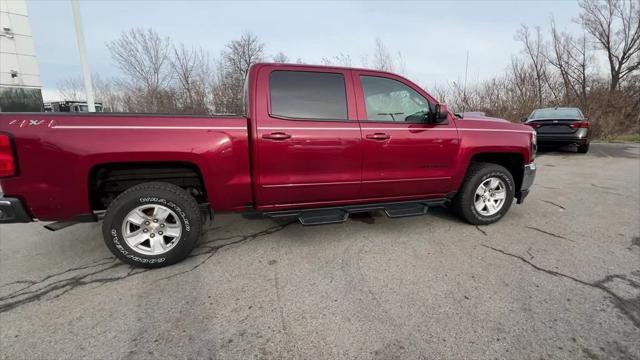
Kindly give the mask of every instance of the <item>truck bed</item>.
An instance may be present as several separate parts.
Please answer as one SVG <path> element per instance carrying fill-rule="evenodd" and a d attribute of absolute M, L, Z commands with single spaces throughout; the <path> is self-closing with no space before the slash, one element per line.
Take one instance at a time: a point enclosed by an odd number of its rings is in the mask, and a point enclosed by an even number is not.
<path fill-rule="evenodd" d="M 87 198 L 87 194 L 93 190 L 89 187 L 90 177 L 95 175 L 101 164 L 127 164 L 163 162 L 196 164 L 202 173 L 206 195 L 215 208 L 234 211 L 251 201 L 251 190 L 249 165 L 247 119 L 241 116 L 101 113 L 83 114 L 59 113 L 0 113 L 0 132 L 8 133 L 13 138 L 19 166 L 17 175 L 2 181 L 4 196 L 16 196 L 22 199 L 33 217 L 42 220 L 70 218 L 78 214 L 91 215 L 95 208 Z"/>

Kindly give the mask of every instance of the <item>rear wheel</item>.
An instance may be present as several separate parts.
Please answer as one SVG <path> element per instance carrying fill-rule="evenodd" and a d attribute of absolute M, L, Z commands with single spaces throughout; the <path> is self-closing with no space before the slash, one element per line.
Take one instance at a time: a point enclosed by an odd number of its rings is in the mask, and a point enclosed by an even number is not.
<path fill-rule="evenodd" d="M 461 218 L 474 225 L 486 225 L 497 221 L 505 215 L 512 203 L 515 192 L 514 180 L 510 172 L 502 166 L 490 163 L 473 163 L 470 167 L 460 191 L 454 199 L 452 205 L 453 209 Z"/>
<path fill-rule="evenodd" d="M 577 152 L 580 153 L 587 153 L 589 149 L 590 145 L 590 143 L 588 142 L 577 146 Z"/>
<path fill-rule="evenodd" d="M 119 195 L 110 205 L 105 216 L 103 226 L 103 234 L 106 245 L 114 255 L 124 262 L 134 266 L 143 267 L 160 267 L 173 264 L 187 257 L 195 246 L 199 237 L 202 221 L 198 205 L 195 199 L 180 187 L 167 183 L 155 182 L 136 185 Z"/>

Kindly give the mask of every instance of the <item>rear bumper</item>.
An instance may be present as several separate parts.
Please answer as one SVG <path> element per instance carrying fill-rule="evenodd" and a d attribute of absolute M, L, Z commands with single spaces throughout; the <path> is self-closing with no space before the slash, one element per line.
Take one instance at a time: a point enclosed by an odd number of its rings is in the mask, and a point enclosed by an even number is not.
<path fill-rule="evenodd" d="M 517 203 L 519 204 L 523 203 L 524 199 L 528 196 L 530 189 L 534 182 L 536 173 L 536 163 L 531 163 L 526 165 L 525 164 L 523 175 L 522 184 L 520 189 L 516 197 L 517 199 Z"/>
<path fill-rule="evenodd" d="M 537 132 L 537 139 L 538 143 L 570 143 L 583 144 L 589 142 L 589 129 L 581 128 L 576 131 L 576 132 L 568 134 L 548 133 L 543 133 Z"/>
<path fill-rule="evenodd" d="M 29 215 L 25 208 L 19 199 L 14 198 L 2 197 L 0 194 L 0 223 L 26 223 L 34 221 Z"/>

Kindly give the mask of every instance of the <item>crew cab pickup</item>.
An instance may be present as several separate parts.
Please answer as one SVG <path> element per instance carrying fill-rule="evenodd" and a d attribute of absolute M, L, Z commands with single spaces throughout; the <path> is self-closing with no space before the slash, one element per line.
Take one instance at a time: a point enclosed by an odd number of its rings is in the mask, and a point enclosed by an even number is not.
<path fill-rule="evenodd" d="M 250 217 L 297 218 L 305 225 L 344 222 L 350 213 L 381 210 L 391 217 L 421 215 L 431 206 L 449 206 L 470 224 L 490 224 L 502 218 L 514 201 L 523 202 L 535 178 L 535 132 L 529 126 L 481 116 L 457 116 L 417 85 L 399 75 L 371 70 L 315 66 L 263 63 L 252 66 L 246 78 L 245 116 L 191 116 L 187 115 L 12 113 L 0 114 L 0 184 L 4 193 L 0 199 L 0 223 L 55 221 L 46 226 L 53 231 L 74 223 L 103 220 L 103 234 L 106 245 L 119 259 L 134 266 L 159 267 L 183 260 L 196 245 L 207 213 L 238 212 Z"/>

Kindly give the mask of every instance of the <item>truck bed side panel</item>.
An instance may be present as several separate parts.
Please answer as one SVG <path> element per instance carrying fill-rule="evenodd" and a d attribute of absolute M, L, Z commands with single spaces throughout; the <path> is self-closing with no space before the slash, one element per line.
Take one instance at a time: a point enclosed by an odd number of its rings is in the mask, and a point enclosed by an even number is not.
<path fill-rule="evenodd" d="M 247 134 L 247 119 L 240 117 L 148 116 L 138 115 L 122 116 L 106 115 L 65 115 L 39 114 L 0 114 L 0 131 L 11 134 L 15 140 L 19 169 L 18 176 L 2 180 L 2 187 L 6 196 L 18 196 L 25 202 L 32 216 L 41 220 L 55 220 L 66 219 L 92 212 L 89 201 L 89 174 L 94 167 L 103 164 L 165 162 L 187 163 L 196 166 L 202 175 L 208 197 L 214 209 L 228 211 L 239 210 L 252 199 L 251 193 Z"/>

